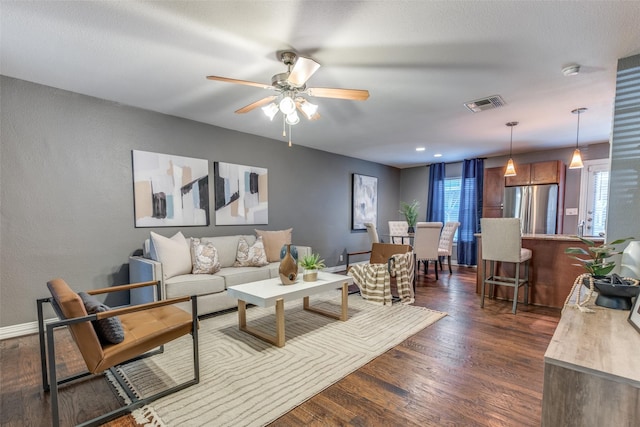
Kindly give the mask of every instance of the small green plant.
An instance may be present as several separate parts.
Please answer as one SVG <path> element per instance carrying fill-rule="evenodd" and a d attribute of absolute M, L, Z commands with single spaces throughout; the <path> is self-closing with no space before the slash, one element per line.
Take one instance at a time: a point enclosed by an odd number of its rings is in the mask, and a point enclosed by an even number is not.
<path fill-rule="evenodd" d="M 324 264 L 324 259 L 320 259 L 320 254 L 312 254 L 304 256 L 299 263 L 299 265 L 308 270 L 315 270 L 313 269 L 319 270 L 326 267 L 325 262 Z"/>
<path fill-rule="evenodd" d="M 409 227 L 415 227 L 417 221 L 419 202 L 414 199 L 411 203 L 401 202 L 399 212 L 404 215 Z"/>
<path fill-rule="evenodd" d="M 609 243 L 604 243 L 600 245 L 596 245 L 594 241 L 580 237 L 577 237 L 588 247 L 588 251 L 580 247 L 570 247 L 565 249 L 565 254 L 573 255 L 571 258 L 578 260 L 581 264 L 572 264 L 584 267 L 587 272 L 594 276 L 604 276 L 610 273 L 615 268 L 615 261 L 607 259 L 623 252 L 616 250 L 613 246 L 623 243 L 628 240 L 633 240 L 634 238 L 630 237 L 613 241 Z M 574 255 L 579 255 L 588 256 L 588 260 Z"/>

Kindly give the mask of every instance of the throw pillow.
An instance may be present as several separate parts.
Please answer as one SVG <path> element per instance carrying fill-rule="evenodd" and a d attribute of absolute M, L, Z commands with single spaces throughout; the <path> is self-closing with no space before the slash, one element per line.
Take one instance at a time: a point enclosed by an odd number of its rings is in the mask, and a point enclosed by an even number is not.
<path fill-rule="evenodd" d="M 253 266 L 258 267 L 266 265 L 269 263 L 266 255 L 262 238 L 259 236 L 251 247 L 243 236 L 239 239 L 236 260 L 234 264 L 235 267 L 248 266 Z"/>
<path fill-rule="evenodd" d="M 178 275 L 191 273 L 192 269 L 191 253 L 189 245 L 183 234 L 180 231 L 170 238 L 165 237 L 153 232 L 150 232 L 153 248 L 150 253 L 155 255 L 154 260 L 162 263 L 163 275 L 164 280 Z"/>
<path fill-rule="evenodd" d="M 221 269 L 221 267 L 217 250 L 212 242 L 203 242 L 198 238 L 191 238 L 191 255 L 193 267 L 192 270 L 192 274 L 213 274 Z"/>
<path fill-rule="evenodd" d="M 125 336 L 121 321 L 116 316 L 91 322 L 101 342 L 106 343 L 117 344 L 123 341 Z M 102 312 L 110 311 L 112 309 L 101 302 L 95 297 L 84 292 L 79 292 L 78 294 L 82 300 L 88 314 L 96 314 Z"/>
<path fill-rule="evenodd" d="M 280 252 L 283 245 L 287 244 L 291 244 L 292 236 L 292 228 L 285 230 L 273 231 L 255 230 L 257 236 L 263 238 L 265 250 L 267 255 L 267 260 L 270 262 L 276 262 L 280 261 Z"/>

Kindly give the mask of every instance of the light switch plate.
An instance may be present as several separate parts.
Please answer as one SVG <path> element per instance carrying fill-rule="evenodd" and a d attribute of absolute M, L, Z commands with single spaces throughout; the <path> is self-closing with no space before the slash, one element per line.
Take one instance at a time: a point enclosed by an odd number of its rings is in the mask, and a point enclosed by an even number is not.
<path fill-rule="evenodd" d="M 578 208 L 567 208 L 565 212 L 565 215 L 569 216 L 572 215 L 578 215 Z"/>

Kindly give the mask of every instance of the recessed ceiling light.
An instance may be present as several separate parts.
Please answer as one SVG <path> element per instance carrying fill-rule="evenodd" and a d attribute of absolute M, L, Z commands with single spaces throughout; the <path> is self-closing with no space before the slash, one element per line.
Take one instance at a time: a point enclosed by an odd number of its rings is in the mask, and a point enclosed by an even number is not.
<path fill-rule="evenodd" d="M 438 158 L 443 156 L 441 155 L 443 154 L 438 153 L 433 155 L 435 156 L 434 157 Z"/>
<path fill-rule="evenodd" d="M 419 147 L 415 149 L 417 150 L 415 151 L 422 152 L 420 151 L 425 151 L 425 147 Z"/>

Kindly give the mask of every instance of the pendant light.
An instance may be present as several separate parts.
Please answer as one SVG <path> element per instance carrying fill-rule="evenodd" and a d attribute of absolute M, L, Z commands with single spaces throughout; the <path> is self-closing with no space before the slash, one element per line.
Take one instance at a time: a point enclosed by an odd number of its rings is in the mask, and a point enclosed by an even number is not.
<path fill-rule="evenodd" d="M 512 159 L 512 154 L 513 132 L 513 127 L 517 125 L 518 125 L 519 122 L 509 122 L 505 125 L 511 128 L 510 151 L 509 155 L 509 159 L 506 167 L 504 176 L 507 177 L 512 176 L 516 176 L 516 172 L 513 160 Z"/>
<path fill-rule="evenodd" d="M 579 137 L 579 132 L 580 114 L 588 110 L 585 107 L 572 110 L 572 114 L 577 114 L 578 118 L 577 122 L 576 145 L 569 167 L 569 169 L 576 169 L 583 168 L 583 163 L 580 151 L 578 147 Z"/>

